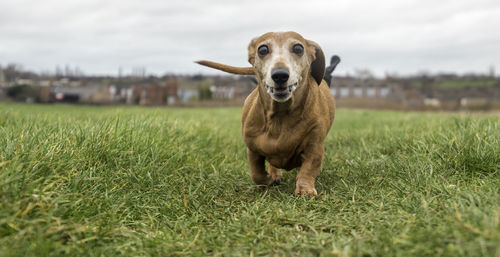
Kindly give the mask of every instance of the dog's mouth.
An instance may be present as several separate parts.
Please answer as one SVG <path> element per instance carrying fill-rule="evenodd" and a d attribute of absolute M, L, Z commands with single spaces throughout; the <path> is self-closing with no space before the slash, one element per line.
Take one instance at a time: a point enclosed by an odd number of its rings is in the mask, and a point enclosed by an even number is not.
<path fill-rule="evenodd" d="M 296 82 L 292 84 L 287 86 L 272 86 L 266 85 L 267 91 L 270 94 L 276 99 L 283 99 L 288 97 L 290 93 L 292 93 L 297 87 L 298 82 Z"/>

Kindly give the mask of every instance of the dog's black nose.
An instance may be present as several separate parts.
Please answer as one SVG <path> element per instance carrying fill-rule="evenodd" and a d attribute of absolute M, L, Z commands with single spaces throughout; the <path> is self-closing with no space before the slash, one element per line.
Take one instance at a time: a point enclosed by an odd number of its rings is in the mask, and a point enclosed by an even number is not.
<path fill-rule="evenodd" d="M 277 68 L 272 70 L 271 77 L 276 84 L 281 85 L 285 83 L 288 79 L 289 77 L 289 73 L 288 69 L 284 68 Z"/>

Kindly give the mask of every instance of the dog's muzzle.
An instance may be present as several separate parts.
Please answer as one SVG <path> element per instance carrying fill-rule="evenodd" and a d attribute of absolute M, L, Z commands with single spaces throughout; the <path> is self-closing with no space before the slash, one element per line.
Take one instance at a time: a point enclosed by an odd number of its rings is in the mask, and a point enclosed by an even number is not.
<path fill-rule="evenodd" d="M 297 84 L 299 84 L 297 82 L 287 86 L 272 86 L 266 85 L 267 92 L 276 100 L 282 100 L 287 99 L 292 92 L 297 88 Z"/>

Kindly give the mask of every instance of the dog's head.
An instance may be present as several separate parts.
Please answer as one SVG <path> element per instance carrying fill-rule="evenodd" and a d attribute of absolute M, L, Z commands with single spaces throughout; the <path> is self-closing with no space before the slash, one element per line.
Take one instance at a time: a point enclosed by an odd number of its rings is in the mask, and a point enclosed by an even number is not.
<path fill-rule="evenodd" d="M 319 86 L 324 76 L 325 70 L 325 57 L 319 45 L 312 41 L 304 39 L 302 36 L 294 32 L 270 32 L 252 40 L 248 47 L 248 61 L 252 64 L 256 76 L 260 86 L 264 88 L 274 101 L 281 102 L 285 102 L 292 97 L 296 89 L 302 86 L 309 82 L 309 73 Z"/>

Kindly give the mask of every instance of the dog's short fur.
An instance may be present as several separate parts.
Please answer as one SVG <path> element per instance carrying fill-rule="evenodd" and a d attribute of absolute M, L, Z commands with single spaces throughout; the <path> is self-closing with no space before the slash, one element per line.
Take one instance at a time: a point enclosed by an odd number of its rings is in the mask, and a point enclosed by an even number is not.
<path fill-rule="evenodd" d="M 305 39 L 296 32 L 270 32 L 252 40 L 248 47 L 248 60 L 253 67 L 235 67 L 207 61 L 199 61 L 200 64 L 235 74 L 254 74 L 259 84 L 247 98 L 244 104 L 242 118 L 242 134 L 247 147 L 247 155 L 251 172 L 251 177 L 256 184 L 263 185 L 273 185 L 278 183 L 283 179 L 279 169 L 289 170 L 300 167 L 296 180 L 295 195 L 318 195 L 315 186 L 315 179 L 321 169 L 324 152 L 323 143 L 333 122 L 335 113 L 335 102 L 323 77 L 325 73 L 325 57 L 320 47 L 314 42 Z M 267 172 L 265 165 L 265 160 L 269 163 Z"/>

